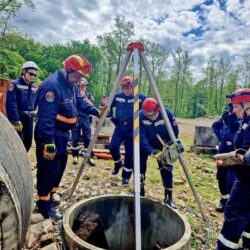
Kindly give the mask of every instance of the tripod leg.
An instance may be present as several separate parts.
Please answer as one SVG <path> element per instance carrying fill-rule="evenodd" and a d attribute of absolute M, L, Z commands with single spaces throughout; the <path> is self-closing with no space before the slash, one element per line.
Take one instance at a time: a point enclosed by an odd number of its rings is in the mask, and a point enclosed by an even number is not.
<path fill-rule="evenodd" d="M 157 87 L 147 63 L 146 58 L 143 52 L 140 51 L 139 54 L 146 72 L 154 95 L 159 104 L 160 110 L 166 126 L 167 130 L 172 141 L 175 142 L 176 138 L 174 133 L 167 115 Z M 201 213 L 202 217 L 204 221 L 208 221 L 208 219 L 204 213 L 201 203 L 195 188 L 192 181 L 189 173 L 182 155 L 179 156 L 179 161 L 183 169 L 187 179 L 189 183 L 189 185 L 192 191 L 197 204 Z"/>

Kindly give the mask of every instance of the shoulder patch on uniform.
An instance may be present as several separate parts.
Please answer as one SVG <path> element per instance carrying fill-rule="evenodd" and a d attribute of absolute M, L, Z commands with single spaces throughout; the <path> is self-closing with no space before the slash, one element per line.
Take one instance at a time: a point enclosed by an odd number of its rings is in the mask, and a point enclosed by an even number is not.
<path fill-rule="evenodd" d="M 49 91 L 45 94 L 46 101 L 51 102 L 53 102 L 55 98 L 55 96 L 53 92 Z"/>
<path fill-rule="evenodd" d="M 14 89 L 14 84 L 10 83 L 8 86 L 8 91 L 13 91 Z"/>

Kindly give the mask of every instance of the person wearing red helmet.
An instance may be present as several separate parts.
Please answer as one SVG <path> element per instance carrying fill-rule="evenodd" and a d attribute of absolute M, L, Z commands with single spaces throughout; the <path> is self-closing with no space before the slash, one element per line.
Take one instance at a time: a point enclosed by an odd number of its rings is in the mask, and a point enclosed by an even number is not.
<path fill-rule="evenodd" d="M 75 127 L 78 115 L 78 110 L 90 114 L 97 116 L 101 115 L 97 108 L 88 104 L 78 93 L 76 87 L 76 83 L 80 81 L 82 77 L 90 76 L 92 72 L 92 66 L 84 56 L 80 55 L 70 55 L 64 62 L 64 68 L 57 71 L 42 82 L 38 90 L 37 97 L 38 110 L 35 131 L 37 166 L 37 187 L 38 195 L 37 206 L 40 213 L 46 218 L 50 217 L 54 220 L 60 220 L 63 216 L 55 210 L 54 206 L 59 204 L 60 200 L 54 198 L 62 177 L 67 163 L 67 155 L 68 131 Z"/>
<path fill-rule="evenodd" d="M 141 181 L 141 196 L 145 196 L 145 191 L 144 187 L 145 177 L 147 166 L 147 160 L 150 155 L 157 159 L 162 181 L 164 187 L 165 195 L 164 203 L 169 206 L 175 208 L 175 203 L 174 205 L 172 196 L 173 182 L 173 165 L 167 164 L 163 164 L 159 159 L 163 146 L 157 137 L 159 135 L 166 144 L 170 142 L 171 139 L 165 125 L 165 123 L 159 109 L 159 104 L 154 98 L 148 98 L 143 101 L 142 108 L 140 112 L 140 159 Z M 174 116 L 170 109 L 166 108 L 165 109 L 176 138 L 178 137 L 179 130 Z"/>
<path fill-rule="evenodd" d="M 110 112 L 111 120 L 115 125 L 115 127 L 109 147 L 110 152 L 114 161 L 114 167 L 112 171 L 113 176 L 119 174 L 119 169 L 123 167 L 122 174 L 122 181 L 124 185 L 128 185 L 133 169 L 133 106 L 134 102 L 133 89 L 133 78 L 129 76 L 126 76 L 122 78 L 120 83 L 122 88 L 122 92 L 116 94 L 113 101 L 111 105 Z M 120 147 L 123 142 L 125 147 L 125 154 L 124 165 L 121 158 Z M 140 103 L 139 108 L 140 108 L 143 101 L 146 97 L 139 93 L 139 99 Z M 115 114 L 112 112 L 115 108 Z"/>
<path fill-rule="evenodd" d="M 231 193 L 224 210 L 224 223 L 218 239 L 217 250 L 232 249 L 250 249 L 250 89 L 245 87 L 244 89 L 240 89 L 227 96 L 229 98 L 229 102 L 233 104 L 233 111 L 239 119 L 243 119 L 234 141 L 234 148 L 239 151 L 233 156 L 237 161 L 236 166 L 235 164 L 236 178 Z M 238 242 L 242 236 L 242 248 L 239 248 Z M 223 160 L 221 160 L 221 161 L 223 165 Z"/>

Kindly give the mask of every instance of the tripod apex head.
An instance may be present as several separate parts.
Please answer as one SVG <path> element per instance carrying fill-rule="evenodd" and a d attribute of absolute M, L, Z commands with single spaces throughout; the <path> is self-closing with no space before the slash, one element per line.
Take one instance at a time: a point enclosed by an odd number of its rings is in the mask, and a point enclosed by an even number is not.
<path fill-rule="evenodd" d="M 127 52 L 128 51 L 132 52 L 134 49 L 138 49 L 140 51 L 144 51 L 144 45 L 142 43 L 138 42 L 132 42 L 134 43 L 130 43 L 127 48 Z"/>

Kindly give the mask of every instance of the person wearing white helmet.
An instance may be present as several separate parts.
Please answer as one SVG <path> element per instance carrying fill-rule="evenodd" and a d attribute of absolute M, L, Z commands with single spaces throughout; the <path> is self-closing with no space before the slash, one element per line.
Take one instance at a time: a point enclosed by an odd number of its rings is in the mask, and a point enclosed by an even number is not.
<path fill-rule="evenodd" d="M 23 64 L 21 72 L 21 76 L 17 79 L 10 83 L 9 83 L 7 91 L 6 108 L 7 115 L 9 120 L 13 125 L 22 140 L 27 151 L 28 152 L 30 148 L 32 143 L 33 133 L 33 122 L 34 112 L 36 108 L 35 102 L 36 98 L 36 93 L 37 89 L 34 83 L 37 73 L 38 67 L 36 63 L 32 61 L 28 61 Z"/>

